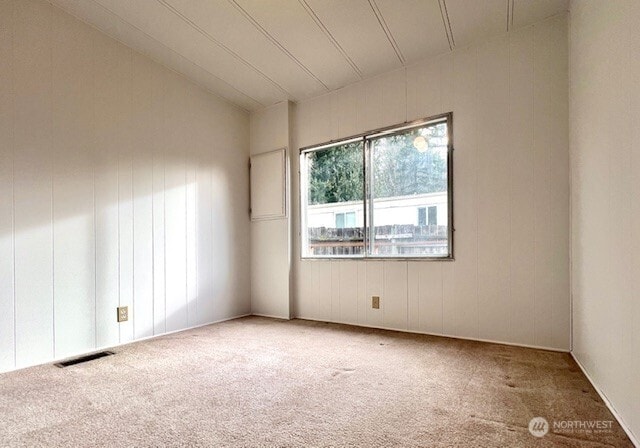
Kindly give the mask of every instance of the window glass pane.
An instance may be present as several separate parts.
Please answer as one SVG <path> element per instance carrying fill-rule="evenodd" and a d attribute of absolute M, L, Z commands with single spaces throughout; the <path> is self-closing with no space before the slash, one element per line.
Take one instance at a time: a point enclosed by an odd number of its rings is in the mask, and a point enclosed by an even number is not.
<path fill-rule="evenodd" d="M 430 206 L 428 210 L 428 225 L 437 225 L 437 206 Z"/>
<path fill-rule="evenodd" d="M 370 212 L 371 235 L 370 248 L 372 256 L 449 256 L 448 233 L 447 124 L 438 123 L 393 134 L 370 139 L 370 193 L 371 197 Z"/>
<path fill-rule="evenodd" d="M 345 226 L 348 227 L 355 227 L 356 225 L 356 213 L 354 212 L 350 212 L 345 214 Z"/>
<path fill-rule="evenodd" d="M 363 142 L 358 141 L 325 149 L 304 153 L 301 158 L 303 173 L 303 206 L 303 256 L 331 256 L 362 256 L 364 252 L 364 205 Z"/>
<path fill-rule="evenodd" d="M 424 207 L 419 207 L 418 210 L 418 224 L 419 226 L 423 226 L 427 224 L 426 212 L 426 208 Z"/>

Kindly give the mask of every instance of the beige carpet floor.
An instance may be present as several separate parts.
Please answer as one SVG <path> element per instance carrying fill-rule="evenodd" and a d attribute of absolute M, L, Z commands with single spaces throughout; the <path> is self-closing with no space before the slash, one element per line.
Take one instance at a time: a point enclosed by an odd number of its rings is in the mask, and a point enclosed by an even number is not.
<path fill-rule="evenodd" d="M 0 446 L 53 447 L 217 447 L 230 446 L 255 447 L 347 446 L 376 447 L 459 447 L 633 446 L 569 354 L 297 320 L 287 322 L 252 316 L 116 348 L 116 355 L 63 369 L 46 365 L 0 375 Z M 538 439 L 528 432 L 529 420 L 540 415 L 550 421 L 613 421 L 611 430 L 597 433 L 581 431 L 548 434 Z"/>

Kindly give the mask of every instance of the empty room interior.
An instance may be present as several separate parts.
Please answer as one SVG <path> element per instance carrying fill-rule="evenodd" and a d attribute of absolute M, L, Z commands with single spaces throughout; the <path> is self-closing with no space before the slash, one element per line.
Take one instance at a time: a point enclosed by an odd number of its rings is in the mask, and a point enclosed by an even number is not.
<path fill-rule="evenodd" d="M 0 0 L 0 447 L 640 447 L 640 0 Z"/>

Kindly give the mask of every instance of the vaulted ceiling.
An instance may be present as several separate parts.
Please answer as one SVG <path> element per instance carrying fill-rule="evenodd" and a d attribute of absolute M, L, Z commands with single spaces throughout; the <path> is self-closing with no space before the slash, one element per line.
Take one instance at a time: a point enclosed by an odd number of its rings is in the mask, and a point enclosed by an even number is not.
<path fill-rule="evenodd" d="M 49 0 L 60 7 L 153 59 L 183 74 L 207 89 L 250 111 L 286 100 L 302 100 L 396 68 L 467 45 L 473 41 L 533 23 L 568 9 L 568 0 Z"/>

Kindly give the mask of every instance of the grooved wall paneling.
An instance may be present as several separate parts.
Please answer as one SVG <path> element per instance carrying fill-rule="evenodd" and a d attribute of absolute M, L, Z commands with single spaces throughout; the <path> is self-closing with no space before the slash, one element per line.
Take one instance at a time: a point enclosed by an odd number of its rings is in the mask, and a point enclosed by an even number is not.
<path fill-rule="evenodd" d="M 640 88 L 637 81 L 640 74 L 640 64 L 637 55 L 640 50 L 640 3 L 631 1 L 583 1 L 573 2 L 570 37 L 571 93 L 570 139 L 571 143 L 572 246 L 573 352 L 597 389 L 605 396 L 638 447 L 640 442 L 640 355 L 640 330 L 640 233 L 638 225 L 640 217 Z M 555 91 L 547 91 L 548 98 Z M 564 235 L 556 232 L 557 239 Z M 557 207 L 555 199 L 551 206 Z"/>
<path fill-rule="evenodd" d="M 297 105 L 295 114 L 294 147 L 298 148 L 349 136 L 376 128 L 452 111 L 454 134 L 454 164 L 455 262 L 398 261 L 300 260 L 299 207 L 293 200 L 295 315 L 301 317 L 566 350 L 570 349 L 569 238 L 569 215 L 567 15 L 560 16 L 436 57 Z M 371 309 L 371 295 L 381 295 L 381 310 Z M 294 198 L 298 195 L 297 169 L 292 169 Z M 298 167 L 297 151 L 292 151 L 291 166 Z"/>
<path fill-rule="evenodd" d="M 248 277 L 249 252 L 248 185 L 249 124 L 248 115 L 42 0 L 4 0 L 0 2 L 0 372 L 27 366 L 250 312 Z M 129 306 L 129 322 L 116 323 L 116 306 Z"/>

